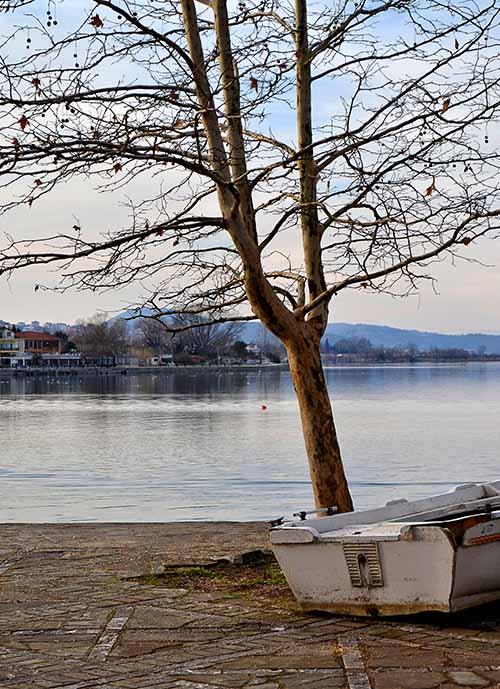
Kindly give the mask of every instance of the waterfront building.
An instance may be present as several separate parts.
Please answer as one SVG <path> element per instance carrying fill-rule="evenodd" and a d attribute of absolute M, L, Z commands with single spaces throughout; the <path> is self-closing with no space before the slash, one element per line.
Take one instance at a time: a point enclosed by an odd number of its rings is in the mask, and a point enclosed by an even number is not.
<path fill-rule="evenodd" d="M 41 365 L 45 367 L 54 368 L 76 368 L 82 366 L 82 362 L 81 355 L 75 351 L 70 353 L 62 354 L 43 354 L 42 356 Z"/>
<path fill-rule="evenodd" d="M 15 360 L 19 350 L 19 342 L 16 338 L 16 334 L 12 328 L 7 325 L 2 325 L 0 328 L 0 367 L 10 367 L 13 361 Z"/>
<path fill-rule="evenodd" d="M 19 352 L 34 355 L 54 354 L 56 355 L 61 354 L 61 341 L 57 336 L 47 333 L 35 331 L 23 331 L 14 333 L 19 342 Z"/>

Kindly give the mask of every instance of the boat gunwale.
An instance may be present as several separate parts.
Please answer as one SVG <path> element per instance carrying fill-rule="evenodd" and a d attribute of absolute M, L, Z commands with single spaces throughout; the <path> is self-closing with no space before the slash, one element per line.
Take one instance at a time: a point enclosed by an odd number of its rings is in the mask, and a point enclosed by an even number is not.
<path fill-rule="evenodd" d="M 462 513 L 478 511 L 489 506 L 493 509 L 500 508 L 500 480 L 491 482 L 457 487 L 454 491 L 411 501 L 401 501 L 381 507 L 308 519 L 292 520 L 271 527 L 271 541 L 273 532 L 294 528 L 304 528 L 320 534 L 337 531 L 351 527 L 359 527 L 388 522 L 406 523 L 410 521 L 427 521 L 450 515 L 450 510 L 458 512 L 457 517 Z"/>

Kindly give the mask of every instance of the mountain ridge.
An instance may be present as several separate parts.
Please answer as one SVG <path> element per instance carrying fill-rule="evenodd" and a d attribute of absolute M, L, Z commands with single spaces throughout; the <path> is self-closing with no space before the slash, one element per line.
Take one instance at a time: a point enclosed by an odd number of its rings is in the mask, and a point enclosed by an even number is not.
<path fill-rule="evenodd" d="M 328 324 L 324 338 L 328 338 L 331 346 L 339 338 L 364 337 L 370 341 L 373 346 L 380 347 L 405 347 L 412 345 L 422 351 L 428 351 L 435 348 L 442 349 L 462 349 L 480 354 L 500 354 L 500 334 L 472 333 L 454 334 L 398 328 L 385 325 L 340 322 Z M 258 343 L 266 340 L 271 343 L 275 338 L 264 327 L 259 321 L 242 322 L 239 338 L 248 343 L 253 342 Z M 131 311 L 126 311 L 114 317 L 129 317 L 135 312 Z"/>
<path fill-rule="evenodd" d="M 344 338 L 363 337 L 369 340 L 373 346 L 384 347 L 405 347 L 412 345 L 423 352 L 434 348 L 445 349 L 462 349 L 473 352 L 488 354 L 500 354 L 500 335 L 477 333 L 450 334 L 412 329 L 397 328 L 390 326 L 359 323 L 330 323 L 327 327 L 324 338 L 328 338 L 330 345 L 339 339 Z M 259 323 L 244 324 L 240 337 L 246 342 L 263 340 L 264 327 Z"/>

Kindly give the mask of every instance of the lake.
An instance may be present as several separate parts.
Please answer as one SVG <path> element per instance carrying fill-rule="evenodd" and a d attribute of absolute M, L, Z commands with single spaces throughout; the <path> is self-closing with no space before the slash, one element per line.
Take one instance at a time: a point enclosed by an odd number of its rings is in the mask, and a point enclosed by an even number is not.
<path fill-rule="evenodd" d="M 0 522 L 247 520 L 275 518 L 313 505 L 296 403 L 288 371 L 274 369 L 262 371 L 169 370 L 151 374 L 12 378 L 0 375 Z M 500 478 L 500 363 L 475 363 L 462 365 L 365 366 L 328 368 L 326 372 L 347 472 L 357 509 L 371 507 L 399 497 L 413 498 L 451 489 L 458 483 Z"/>

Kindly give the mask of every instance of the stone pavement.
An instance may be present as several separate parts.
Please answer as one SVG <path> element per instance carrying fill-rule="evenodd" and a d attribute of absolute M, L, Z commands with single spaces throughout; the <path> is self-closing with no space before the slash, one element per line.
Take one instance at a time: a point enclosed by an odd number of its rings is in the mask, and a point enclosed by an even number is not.
<path fill-rule="evenodd" d="M 228 591 L 168 588 L 148 574 L 165 564 L 200 561 L 267 546 L 267 525 L 244 523 L 180 524 L 0 525 L 0 686 L 15 689 L 39 688 L 92 689 L 239 689 L 247 686 L 265 689 L 446 689 L 461 687 L 500 688 L 500 606 L 496 605 L 455 616 L 375 620 L 321 616 L 302 613 L 290 598 L 262 596 L 258 591 L 239 597 Z"/>

